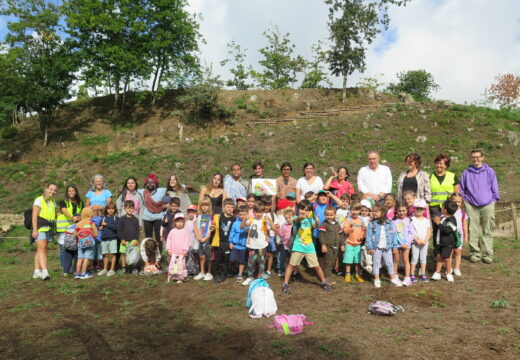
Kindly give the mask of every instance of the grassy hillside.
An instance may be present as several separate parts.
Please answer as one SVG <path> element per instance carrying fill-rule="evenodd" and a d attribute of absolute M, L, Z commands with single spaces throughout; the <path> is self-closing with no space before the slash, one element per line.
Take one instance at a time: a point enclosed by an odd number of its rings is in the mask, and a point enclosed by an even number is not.
<path fill-rule="evenodd" d="M 99 172 L 106 176 L 112 191 L 117 190 L 126 177 L 132 175 L 143 180 L 151 172 L 157 173 L 162 186 L 170 174 L 176 173 L 183 182 L 197 187 L 206 183 L 215 171 L 227 172 L 234 161 L 243 164 L 249 176 L 252 161 L 263 161 L 268 176 L 278 176 L 278 165 L 289 160 L 295 169 L 294 176 L 298 178 L 304 161 L 314 160 L 320 175 L 325 176 L 327 167 L 346 164 L 351 171 L 351 181 L 355 181 L 355 173 L 365 162 L 365 152 L 370 149 L 380 150 L 383 162 L 390 166 L 395 177 L 404 168 L 403 157 L 413 149 L 423 155 L 423 168 L 428 171 L 433 170 L 433 159 L 439 152 L 448 152 L 453 158 L 452 169 L 458 173 L 469 164 L 468 150 L 476 146 L 486 149 L 486 162 L 496 169 L 504 199 L 517 198 L 514 192 L 520 182 L 520 168 L 513 137 L 520 128 L 520 113 L 435 102 L 406 105 L 389 96 L 366 97 L 362 91 L 351 89 L 347 105 L 341 104 L 339 92 L 334 90 L 224 91 L 220 95 L 223 103 L 237 114 L 225 124 L 216 124 L 203 128 L 181 123 L 176 102 L 176 93 L 169 94 L 154 108 L 136 95 L 130 98 L 128 107 L 122 115 L 115 116 L 111 110 L 112 97 L 106 97 L 79 101 L 68 104 L 60 111 L 58 128 L 52 132 L 50 145 L 43 149 L 37 125 L 29 119 L 20 126 L 18 135 L 10 139 L 3 139 L 0 145 L 0 176 L 5 180 L 0 183 L 0 212 L 18 212 L 28 207 L 46 181 L 77 184 L 82 192 L 86 192 L 91 176 Z M 183 125 L 183 140 L 179 140 L 179 128 Z M 420 136 L 426 136 L 426 142 L 415 141 Z"/>

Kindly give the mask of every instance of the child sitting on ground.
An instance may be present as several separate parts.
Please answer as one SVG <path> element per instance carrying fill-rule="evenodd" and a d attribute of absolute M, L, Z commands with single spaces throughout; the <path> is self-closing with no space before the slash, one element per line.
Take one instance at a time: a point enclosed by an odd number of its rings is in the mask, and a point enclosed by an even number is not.
<path fill-rule="evenodd" d="M 456 203 L 450 200 L 444 202 L 441 212 L 442 211 L 442 217 L 436 216 L 433 220 L 438 227 L 436 242 L 438 251 L 437 258 L 436 270 L 430 279 L 435 280 L 440 280 L 441 276 L 440 272 L 444 264 L 446 272 L 446 279 L 450 282 L 454 282 L 454 278 L 451 272 L 451 258 L 452 250 L 458 246 L 457 242 L 461 238 L 457 236 L 457 221 L 454 215 L 458 208 Z"/>
<path fill-rule="evenodd" d="M 190 236 L 184 227 L 185 227 L 185 216 L 181 213 L 177 213 L 174 217 L 174 222 L 175 226 L 168 235 L 166 245 L 166 249 L 170 257 L 170 262 L 168 268 L 168 282 L 176 280 L 177 283 L 182 283 L 187 279 L 188 275 L 186 267 L 186 260 L 190 246 Z"/>
<path fill-rule="evenodd" d="M 346 219 L 343 228 L 343 232 L 346 238 L 345 244 L 342 248 L 344 252 L 343 263 L 346 263 L 346 271 L 344 281 L 349 284 L 352 281 L 351 272 L 352 265 L 354 265 L 356 272 L 354 279 L 362 284 L 364 280 L 361 275 L 361 248 L 366 236 L 366 227 L 367 225 L 360 216 L 360 213 L 362 208 L 359 202 L 356 202 L 352 204 L 350 217 Z"/>
<path fill-rule="evenodd" d="M 161 268 L 159 263 L 161 258 L 161 256 L 157 242 L 152 238 L 145 238 L 141 243 L 140 249 L 141 257 L 144 262 L 144 268 L 142 274 L 147 275 L 156 275 L 161 274 Z"/>

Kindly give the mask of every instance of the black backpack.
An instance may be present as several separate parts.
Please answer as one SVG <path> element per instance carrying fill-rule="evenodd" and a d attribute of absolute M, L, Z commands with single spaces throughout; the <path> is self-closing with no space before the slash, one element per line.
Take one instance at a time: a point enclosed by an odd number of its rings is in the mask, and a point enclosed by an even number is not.
<path fill-rule="evenodd" d="M 28 209 L 23 212 L 24 218 L 24 225 L 26 229 L 31 229 L 32 227 L 32 209 Z"/>

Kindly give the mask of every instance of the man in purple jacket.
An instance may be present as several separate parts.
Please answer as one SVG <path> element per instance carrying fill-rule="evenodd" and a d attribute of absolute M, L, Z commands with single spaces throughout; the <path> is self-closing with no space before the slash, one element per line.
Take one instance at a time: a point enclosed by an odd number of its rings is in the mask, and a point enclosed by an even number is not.
<path fill-rule="evenodd" d="M 495 202 L 499 200 L 499 194 L 497 178 L 493 169 L 483 162 L 484 158 L 484 152 L 480 149 L 472 149 L 471 154 L 472 165 L 463 171 L 460 181 L 460 189 L 469 219 L 469 231 L 470 261 L 474 263 L 478 262 L 482 259 L 483 262 L 488 264 L 493 262 L 493 238 L 492 233 L 495 223 Z"/>

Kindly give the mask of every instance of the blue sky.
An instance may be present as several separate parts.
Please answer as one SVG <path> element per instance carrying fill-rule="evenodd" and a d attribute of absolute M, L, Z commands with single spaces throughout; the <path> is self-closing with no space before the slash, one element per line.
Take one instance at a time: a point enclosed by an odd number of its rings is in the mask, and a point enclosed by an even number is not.
<path fill-rule="evenodd" d="M 520 0 L 451 0 L 447 1 L 429 0 L 413 0 L 408 6 L 390 8 L 390 30 L 382 35 L 371 45 L 367 54 L 367 68 L 364 74 L 353 74 L 349 81 L 349 86 L 354 86 L 363 77 L 377 77 L 385 83 L 394 81 L 397 72 L 423 68 L 432 73 L 442 88 L 433 96 L 438 99 L 449 99 L 461 103 L 478 101 L 497 74 L 511 72 L 520 73 Z M 213 65 L 214 72 L 226 78 L 228 74 L 227 69 L 220 67 L 219 62 L 227 56 L 226 44 L 234 40 L 247 50 L 248 61 L 254 65 L 259 59 L 258 49 L 267 44 L 262 34 L 273 22 L 284 33 L 289 32 L 291 40 L 296 44 L 296 52 L 311 59 L 311 45 L 320 40 L 327 40 L 327 21 L 328 9 L 322 0 L 189 0 L 191 12 L 202 13 L 201 32 L 208 43 L 201 48 L 202 58 Z M 6 30 L 6 18 L 0 18 L 0 39 L 4 38 Z M 332 78 L 334 86 L 340 87 L 341 79 Z"/>

